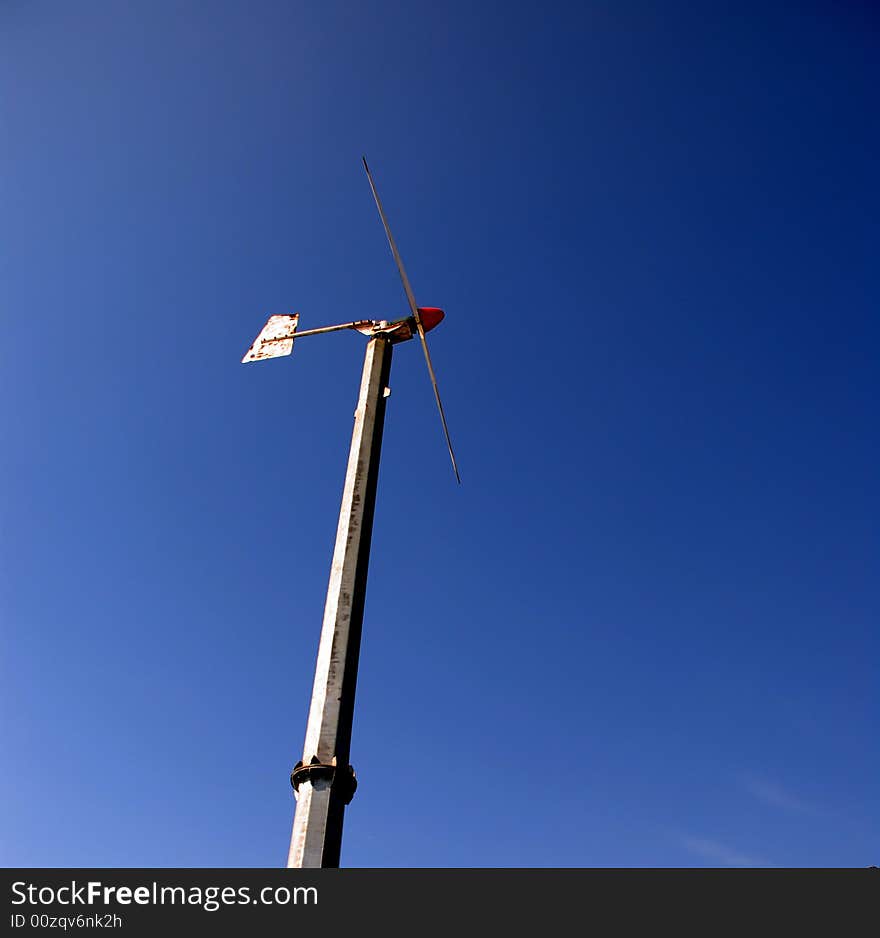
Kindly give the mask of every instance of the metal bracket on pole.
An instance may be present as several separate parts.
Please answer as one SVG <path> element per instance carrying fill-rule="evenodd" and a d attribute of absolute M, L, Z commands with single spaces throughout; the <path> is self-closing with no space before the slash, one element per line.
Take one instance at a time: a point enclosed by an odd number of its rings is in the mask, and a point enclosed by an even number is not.
<path fill-rule="evenodd" d="M 345 770 L 341 770 L 334 764 L 322 763 L 314 756 L 309 764 L 298 762 L 291 773 L 290 780 L 295 793 L 298 794 L 300 784 L 306 781 L 314 783 L 317 779 L 330 779 L 330 785 L 345 805 L 349 804 L 353 798 L 357 787 L 357 781 L 353 768 L 350 764 Z"/>

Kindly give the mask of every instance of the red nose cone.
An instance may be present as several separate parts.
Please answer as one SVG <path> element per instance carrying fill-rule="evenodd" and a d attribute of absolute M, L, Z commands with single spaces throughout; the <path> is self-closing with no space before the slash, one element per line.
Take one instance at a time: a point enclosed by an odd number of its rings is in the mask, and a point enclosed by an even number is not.
<path fill-rule="evenodd" d="M 445 315 L 444 311 L 440 308 L 422 307 L 418 307 L 419 316 L 425 332 L 429 331 L 441 322 Z"/>

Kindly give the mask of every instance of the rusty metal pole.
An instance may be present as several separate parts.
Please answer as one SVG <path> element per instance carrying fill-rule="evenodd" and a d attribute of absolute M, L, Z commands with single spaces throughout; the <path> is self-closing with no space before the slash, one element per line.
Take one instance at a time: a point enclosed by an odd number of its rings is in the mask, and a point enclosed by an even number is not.
<path fill-rule="evenodd" d="M 349 761 L 352 724 L 367 575 L 392 348 L 390 337 L 378 336 L 368 341 L 332 562 L 302 760 L 290 775 L 297 801 L 287 866 L 291 868 L 339 867 L 344 810 L 354 794 L 356 783 Z"/>

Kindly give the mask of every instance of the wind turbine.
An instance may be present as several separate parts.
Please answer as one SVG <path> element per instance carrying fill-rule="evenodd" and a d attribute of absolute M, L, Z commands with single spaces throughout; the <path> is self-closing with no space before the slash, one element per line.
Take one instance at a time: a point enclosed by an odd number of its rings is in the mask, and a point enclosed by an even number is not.
<path fill-rule="evenodd" d="M 460 478 L 425 334 L 445 318 L 442 308 L 418 307 L 365 157 L 362 162 L 407 298 L 410 315 L 398 320 L 362 320 L 297 332 L 299 314 L 272 315 L 242 359 L 243 364 L 292 354 L 295 339 L 344 330 L 354 330 L 368 337 L 332 562 L 303 753 L 290 776 L 297 802 L 287 864 L 289 868 L 338 867 L 340 858 L 344 808 L 352 800 L 357 782 L 349 760 L 353 712 L 382 437 L 393 347 L 418 335 L 422 347 L 456 481 Z"/>

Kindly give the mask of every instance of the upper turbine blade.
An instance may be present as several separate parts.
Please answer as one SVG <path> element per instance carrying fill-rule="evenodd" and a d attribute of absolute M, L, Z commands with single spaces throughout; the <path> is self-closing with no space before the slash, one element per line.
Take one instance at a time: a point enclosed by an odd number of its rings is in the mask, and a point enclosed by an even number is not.
<path fill-rule="evenodd" d="M 370 185 L 389 243 L 404 288 L 411 313 L 415 321 L 424 354 L 448 449 L 457 482 L 461 483 L 460 477 L 434 371 L 427 344 L 425 332 L 413 292 L 394 239 L 372 176 L 365 157 L 361 157 Z"/>
<path fill-rule="evenodd" d="M 375 202 L 381 218 L 389 243 L 407 298 L 411 313 L 419 326 L 421 322 L 414 295 L 401 258 L 392 234 L 379 196 L 365 157 L 362 157 L 363 162 Z"/>

